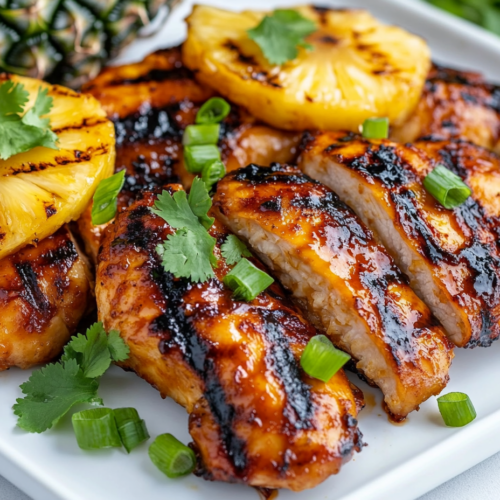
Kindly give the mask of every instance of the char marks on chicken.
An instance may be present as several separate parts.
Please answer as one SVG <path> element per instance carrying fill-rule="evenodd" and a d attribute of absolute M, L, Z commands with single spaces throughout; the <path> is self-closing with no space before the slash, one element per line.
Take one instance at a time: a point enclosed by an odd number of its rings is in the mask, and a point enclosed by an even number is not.
<path fill-rule="evenodd" d="M 403 124 L 393 128 L 391 136 L 394 140 L 404 143 L 411 142 L 424 137 L 443 140 L 452 139 L 462 139 L 470 141 L 480 146 L 500 152 L 500 87 L 486 82 L 481 74 L 457 70 L 437 65 L 434 65 L 427 79 L 421 98 L 413 115 Z"/>
<path fill-rule="evenodd" d="M 335 473 L 362 445 L 356 419 L 359 403 L 359 391 L 352 387 L 341 369 L 327 384 L 309 377 L 301 370 L 299 359 L 306 345 L 316 331 L 285 298 L 277 283 L 250 302 L 236 301 L 221 280 L 229 270 L 220 253 L 220 247 L 229 233 L 217 220 L 208 233 L 217 240 L 215 253 L 219 260 L 213 278 L 201 284 L 175 278 L 163 268 L 155 247 L 174 231 L 164 220 L 149 211 L 157 195 L 144 191 L 142 198 L 120 213 L 113 224 L 106 229 L 97 270 L 97 298 L 99 315 L 107 330 L 118 329 L 130 348 L 130 358 L 124 364 L 157 388 L 163 396 L 170 396 L 190 412 L 189 428 L 199 460 L 198 474 L 208 479 L 242 483 L 254 486 L 300 490 L 313 487 Z M 167 187 L 170 193 L 182 188 L 176 184 Z M 252 258 L 255 265 L 262 265 Z"/>
<path fill-rule="evenodd" d="M 306 173 L 330 186 L 340 197 L 356 211 L 390 252 L 401 269 L 410 277 L 411 285 L 443 325 L 452 341 L 459 346 L 489 346 L 500 334 L 500 260 L 496 240 L 497 236 L 478 201 L 481 195 L 477 193 L 460 206 L 448 211 L 423 188 L 423 178 L 432 171 L 436 163 L 421 149 L 409 145 L 405 146 L 385 140 L 369 141 L 355 134 L 340 132 L 310 134 L 304 141 L 304 149 L 299 164 Z M 454 150 L 450 142 L 443 150 Z"/>
<path fill-rule="evenodd" d="M 216 216 L 246 241 L 302 304 L 310 319 L 330 336 L 335 344 L 353 356 L 361 373 L 381 388 L 390 411 L 396 415 L 405 416 L 432 395 L 439 393 L 445 387 L 453 352 L 444 332 L 423 302 L 412 291 L 405 276 L 401 273 L 383 247 L 376 243 L 371 232 L 353 212 L 330 189 L 306 176 L 296 168 L 273 164 L 270 169 L 252 165 L 229 174 L 218 183 L 214 201 Z"/>
<path fill-rule="evenodd" d="M 68 229 L 64 226 L 55 233 L 41 241 L 37 246 L 29 245 L 11 255 L 0 260 L 0 371 L 15 366 L 25 369 L 37 364 L 49 362 L 59 354 L 89 307 L 92 298 L 90 274 L 85 259 L 78 249 Z"/>
<path fill-rule="evenodd" d="M 117 136 L 116 151 L 116 171 L 126 170 L 125 184 L 119 196 L 118 203 L 119 210 L 125 209 L 144 190 L 151 190 L 170 182 L 182 182 L 184 186 L 189 187 L 194 176 L 188 173 L 183 163 L 182 138 L 185 128 L 195 122 L 196 115 L 201 105 L 216 94 L 209 87 L 200 85 L 194 78 L 192 72 L 183 66 L 179 47 L 154 52 L 139 63 L 107 68 L 96 78 L 85 86 L 84 91 L 90 93 L 100 101 L 108 116 L 114 122 Z M 221 123 L 219 145 L 222 158 L 228 170 L 241 167 L 252 161 L 268 162 L 275 158 L 281 161 L 290 161 L 294 156 L 300 135 L 292 133 L 279 131 L 259 123 L 242 108 L 232 105 L 230 115 Z M 91 206 L 79 220 L 79 227 L 88 252 L 95 262 L 104 226 L 93 226 L 91 222 Z"/>

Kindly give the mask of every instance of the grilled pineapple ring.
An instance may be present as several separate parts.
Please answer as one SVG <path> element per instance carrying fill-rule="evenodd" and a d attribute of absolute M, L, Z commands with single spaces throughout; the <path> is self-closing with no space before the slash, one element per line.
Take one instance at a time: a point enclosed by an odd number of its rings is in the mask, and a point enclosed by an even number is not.
<path fill-rule="evenodd" d="M 310 51 L 300 48 L 298 58 L 281 66 L 269 65 L 256 43 L 245 32 L 259 24 L 266 12 L 248 11 L 237 13 L 200 5 L 195 7 L 188 19 L 188 37 L 183 47 L 183 59 L 186 66 L 197 72 L 197 78 L 233 101 L 248 108 L 255 116 L 276 127 L 295 130 L 310 128 L 356 130 L 366 118 L 388 116 L 392 123 L 399 123 L 406 119 L 415 107 L 421 93 L 430 65 L 430 51 L 422 39 L 397 27 L 384 25 L 363 10 L 342 10 L 304 6 L 296 8 L 302 15 L 315 21 L 319 29 L 305 40 L 315 48 Z"/>
<path fill-rule="evenodd" d="M 114 126 L 107 118 L 98 101 L 89 95 L 82 95 L 60 86 L 52 86 L 35 79 L 14 76 L 0 75 L 0 82 L 8 78 L 25 85 L 30 94 L 30 101 L 27 106 L 32 107 L 39 88 L 49 87 L 49 95 L 53 97 L 53 107 L 50 113 L 51 127 L 59 137 L 58 150 L 38 147 L 0 162 L 0 259 L 30 243 L 35 243 L 52 234 L 65 223 L 78 218 L 89 202 L 99 182 L 113 173 L 115 156 L 115 141 Z"/>

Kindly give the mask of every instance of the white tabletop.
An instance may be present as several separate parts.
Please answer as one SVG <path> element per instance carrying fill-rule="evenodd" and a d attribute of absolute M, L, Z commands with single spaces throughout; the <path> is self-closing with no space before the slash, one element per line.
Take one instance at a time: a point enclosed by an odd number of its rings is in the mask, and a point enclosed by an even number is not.
<path fill-rule="evenodd" d="M 425 495 L 418 500 L 498 500 L 498 493 L 500 490 L 500 474 L 497 473 L 500 469 L 500 453 L 490 458 Z M 31 500 L 30 498 L 0 476 L 0 500 Z"/>

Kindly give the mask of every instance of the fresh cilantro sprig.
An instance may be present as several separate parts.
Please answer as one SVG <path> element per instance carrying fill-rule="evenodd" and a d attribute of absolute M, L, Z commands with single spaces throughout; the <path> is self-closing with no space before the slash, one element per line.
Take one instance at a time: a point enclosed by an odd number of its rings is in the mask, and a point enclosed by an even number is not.
<path fill-rule="evenodd" d="M 270 15 L 264 17 L 258 26 L 247 31 L 249 37 L 256 42 L 262 51 L 266 59 L 272 64 L 280 65 L 297 57 L 298 53 L 298 47 L 303 47 L 309 49 L 313 47 L 305 42 L 305 38 L 317 30 L 316 24 L 311 20 L 304 17 L 297 11 L 288 9 L 280 9 L 275 11 Z"/>
<path fill-rule="evenodd" d="M 245 244 L 237 237 L 234 235 L 228 235 L 225 241 L 221 246 L 221 254 L 225 259 L 228 265 L 232 265 L 237 263 L 244 257 L 251 257 L 252 255 Z"/>
<path fill-rule="evenodd" d="M 78 335 L 65 347 L 64 354 L 59 363 L 53 363 L 33 372 L 28 381 L 21 385 L 21 390 L 26 397 L 17 400 L 13 408 L 14 412 L 18 417 L 18 426 L 30 432 L 41 433 L 55 425 L 74 405 L 84 403 L 103 404 L 102 400 L 97 393 L 99 386 L 99 379 L 109 367 L 112 361 L 123 361 L 128 358 L 129 349 L 117 331 L 112 331 L 107 335 L 103 327 L 102 323 L 98 322 L 89 328 L 85 335 Z"/>
<path fill-rule="evenodd" d="M 29 94 L 23 85 L 9 80 L 0 85 L 0 159 L 5 160 L 16 154 L 23 153 L 39 146 L 54 149 L 58 149 L 56 144 L 58 140 L 57 136 L 50 128 L 50 119 L 45 117 L 50 111 L 53 105 L 53 99 L 47 95 L 48 89 L 39 88 L 34 105 L 29 110 L 24 109 L 29 99 Z"/>
<path fill-rule="evenodd" d="M 204 182 L 199 178 L 195 178 L 188 198 L 184 191 L 176 191 L 173 196 L 164 190 L 158 197 L 152 212 L 161 217 L 171 226 L 178 231 L 174 234 L 169 236 L 156 250 L 162 258 L 162 263 L 166 271 L 170 272 L 177 278 L 183 277 L 188 278 L 195 282 L 204 282 L 214 277 L 213 266 L 217 266 L 217 259 L 214 254 L 216 240 L 206 231 L 212 226 L 214 219 L 207 216 L 212 203 Z"/>

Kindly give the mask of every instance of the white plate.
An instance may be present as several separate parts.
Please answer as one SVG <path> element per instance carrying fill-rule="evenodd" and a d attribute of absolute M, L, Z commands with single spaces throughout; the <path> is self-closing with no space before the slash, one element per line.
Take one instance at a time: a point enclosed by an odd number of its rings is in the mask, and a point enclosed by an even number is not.
<path fill-rule="evenodd" d="M 464 429 L 448 429 L 442 423 L 434 398 L 422 405 L 421 410 L 411 415 L 404 426 L 398 427 L 390 424 L 380 407 L 381 394 L 353 378 L 365 393 L 369 404 L 360 416 L 360 427 L 369 445 L 336 475 L 314 490 L 298 494 L 282 491 L 278 500 L 304 499 L 357 500 L 412 500 L 500 450 L 500 394 L 498 388 L 500 377 L 500 341 L 488 349 L 459 350 L 451 370 L 451 382 L 446 390 L 468 392 L 474 403 L 479 417 Z M 19 385 L 28 378 L 29 372 L 11 370 L 0 375 L 0 473 L 36 500 L 153 500 L 178 499 L 257 500 L 257 493 L 252 489 L 241 486 L 206 482 L 193 476 L 178 480 L 168 480 L 148 461 L 147 445 L 143 445 L 129 456 L 117 450 L 93 453 L 86 453 L 78 449 L 68 418 L 55 429 L 39 436 L 28 434 L 16 428 L 11 406 L 20 395 Z M 466 68 L 482 70 L 490 77 L 500 80 L 500 42 L 492 35 L 413 0 L 344 0 L 343 5 L 369 7 L 377 16 L 422 35 L 430 42 L 436 60 Z M 169 400 L 162 401 L 157 392 L 136 376 L 114 368 L 103 378 L 100 393 L 109 407 L 135 406 L 146 420 L 152 436 L 170 431 L 186 443 L 190 440 L 187 430 L 187 416 L 183 409 Z M 121 60 L 139 59 L 156 48 L 180 42 L 185 34 L 183 19 L 190 9 L 191 2 L 187 1 L 172 16 L 164 30 L 153 39 L 138 41 Z M 210 4 L 237 9 L 246 8 L 266 8 L 289 5 L 291 0 L 206 0 Z M 323 4 L 340 5 L 340 1 L 321 0 Z"/>

